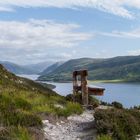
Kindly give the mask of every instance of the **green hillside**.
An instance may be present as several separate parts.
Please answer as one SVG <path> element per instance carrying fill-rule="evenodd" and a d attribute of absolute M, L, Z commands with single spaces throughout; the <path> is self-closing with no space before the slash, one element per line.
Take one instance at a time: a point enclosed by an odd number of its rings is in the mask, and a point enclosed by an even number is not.
<path fill-rule="evenodd" d="M 48 67 L 42 72 L 41 71 L 40 75 L 45 75 L 52 72 L 53 71 L 64 63 L 63 61 L 61 62 L 57 62 Z"/>
<path fill-rule="evenodd" d="M 8 72 L 1 64 L 0 67 L 0 128 L 1 126 L 0 133 L 0 140 L 36 140 L 40 139 L 39 137 L 43 136 L 43 132 L 41 131 L 42 125 L 42 119 L 43 117 L 47 118 L 50 116 L 58 116 L 56 117 L 62 116 L 66 117 L 74 113 L 80 113 L 82 112 L 82 108 L 79 104 L 66 101 L 65 98 L 58 95 L 47 87 L 33 81 L 23 78 L 18 77 L 13 74 Z M 62 105 L 62 108 L 58 107 Z"/>
<path fill-rule="evenodd" d="M 140 80 L 140 56 L 121 56 L 119 57 L 112 58 L 106 59 L 100 59 L 84 58 L 72 60 L 68 61 L 51 72 L 45 75 L 41 75 L 38 80 L 58 81 L 68 81 L 72 80 L 71 76 L 73 70 L 86 69 L 89 71 L 89 75 L 88 79 L 91 80 L 115 80 L 139 82 Z"/>

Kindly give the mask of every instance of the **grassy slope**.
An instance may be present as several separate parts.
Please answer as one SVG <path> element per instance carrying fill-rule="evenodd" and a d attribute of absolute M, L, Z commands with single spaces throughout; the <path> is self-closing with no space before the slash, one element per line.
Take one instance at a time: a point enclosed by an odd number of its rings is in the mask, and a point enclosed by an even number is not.
<path fill-rule="evenodd" d="M 139 82 L 140 80 L 140 56 L 128 56 L 124 57 L 118 57 L 107 59 L 89 59 L 91 58 L 71 60 L 65 63 L 59 67 L 57 68 L 52 72 L 46 75 L 42 75 L 39 79 L 40 80 L 46 80 L 63 81 L 68 81 L 72 80 L 71 78 L 71 74 L 73 70 L 84 69 L 88 69 L 89 73 L 89 80 L 111 80 L 128 81 Z"/>
<path fill-rule="evenodd" d="M 36 128 L 38 128 L 42 127 L 42 123 L 41 118 L 42 114 L 47 116 L 51 114 L 57 116 L 67 116 L 74 113 L 81 113 L 82 111 L 80 105 L 75 103 L 67 102 L 64 97 L 61 97 L 51 90 L 37 83 L 30 80 L 24 78 L 20 78 L 11 73 L 9 73 L 1 64 L 0 66 L 0 126 L 4 129 L 0 129 L 0 139 L 8 139 L 8 136 L 10 139 L 25 140 L 23 139 L 28 140 L 35 139 L 33 135 L 36 134 L 32 131 Z M 55 105 L 60 105 L 64 108 L 61 108 Z"/>

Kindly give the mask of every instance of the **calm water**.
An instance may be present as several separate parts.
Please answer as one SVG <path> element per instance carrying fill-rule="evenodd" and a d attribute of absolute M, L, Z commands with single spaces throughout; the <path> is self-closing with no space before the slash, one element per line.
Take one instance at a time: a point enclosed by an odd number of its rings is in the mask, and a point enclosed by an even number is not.
<path fill-rule="evenodd" d="M 120 83 L 121 84 L 117 83 L 113 84 L 109 83 L 101 83 L 97 84 L 94 84 L 96 86 L 104 87 L 106 89 L 105 92 L 104 96 L 95 96 L 99 99 L 103 101 L 109 102 L 110 103 L 114 101 L 116 101 L 121 102 L 124 106 L 129 108 L 130 107 L 134 106 L 135 105 L 140 105 L 140 84 L 136 84 Z M 70 93 L 72 93 L 72 84 L 70 83 L 51 83 L 55 85 L 56 85 L 56 89 L 54 89 L 56 92 L 62 95 L 66 95 Z M 93 85 L 93 84 L 89 84 L 92 85 Z"/>
<path fill-rule="evenodd" d="M 33 80 L 35 80 L 40 76 L 38 75 L 29 75 L 23 74 L 21 75 L 16 75 L 18 76 L 26 78 Z"/>
<path fill-rule="evenodd" d="M 90 83 L 90 85 L 98 86 L 106 88 L 104 96 L 98 97 L 100 96 L 95 96 L 99 99 L 103 101 L 110 102 L 110 103 L 114 101 L 118 101 L 122 103 L 125 107 L 131 107 L 135 105 L 140 105 L 140 82 L 139 84 L 123 83 L 100 83 L 96 84 Z M 72 93 L 72 83 L 54 83 L 54 82 L 50 84 L 53 84 L 57 87 L 54 90 L 58 93 L 64 96 L 68 94 Z M 33 77 L 31 75 L 29 76 L 26 75 L 26 78 L 29 78 L 34 80 L 37 76 L 35 78 L 35 74 Z"/>

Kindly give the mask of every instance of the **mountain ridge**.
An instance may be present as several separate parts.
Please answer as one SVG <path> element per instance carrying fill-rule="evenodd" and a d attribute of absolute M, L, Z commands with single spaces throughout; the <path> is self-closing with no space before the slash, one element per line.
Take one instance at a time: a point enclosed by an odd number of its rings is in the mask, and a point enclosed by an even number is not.
<path fill-rule="evenodd" d="M 49 62 L 49 61 L 37 63 L 36 64 L 24 65 L 15 64 L 15 63 L 7 61 L 0 61 L 0 65 L 1 64 L 9 71 L 15 74 L 29 74 L 27 75 L 32 74 L 38 74 L 48 67 L 54 63 L 55 62 Z"/>
<path fill-rule="evenodd" d="M 86 69 L 89 71 L 89 77 L 88 75 L 89 80 L 114 80 L 131 81 L 135 82 L 140 81 L 140 56 L 119 56 L 117 57 L 100 59 L 88 58 L 73 59 L 66 62 L 60 66 L 58 67 L 50 73 L 45 75 L 41 75 L 38 79 L 39 80 L 58 81 L 71 81 L 72 79 L 72 72 L 73 70 Z"/>
<path fill-rule="evenodd" d="M 65 62 L 62 61 L 61 62 L 57 62 L 53 64 L 48 67 L 43 71 L 39 74 L 41 75 L 44 75 L 50 73 Z"/>

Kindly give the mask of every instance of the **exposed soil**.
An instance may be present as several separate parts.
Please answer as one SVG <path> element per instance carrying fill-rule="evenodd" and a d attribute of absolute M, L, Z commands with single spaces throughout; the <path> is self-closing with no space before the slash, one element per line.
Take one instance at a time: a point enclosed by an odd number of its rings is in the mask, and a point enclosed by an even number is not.
<path fill-rule="evenodd" d="M 53 123 L 48 120 L 43 120 L 44 128 L 45 140 L 95 140 L 96 138 L 96 132 L 94 118 L 93 114 L 93 110 L 87 110 L 82 113 L 84 114 L 78 115 L 74 115 L 67 118 L 66 120 L 62 121 L 62 120 L 55 123 Z"/>

